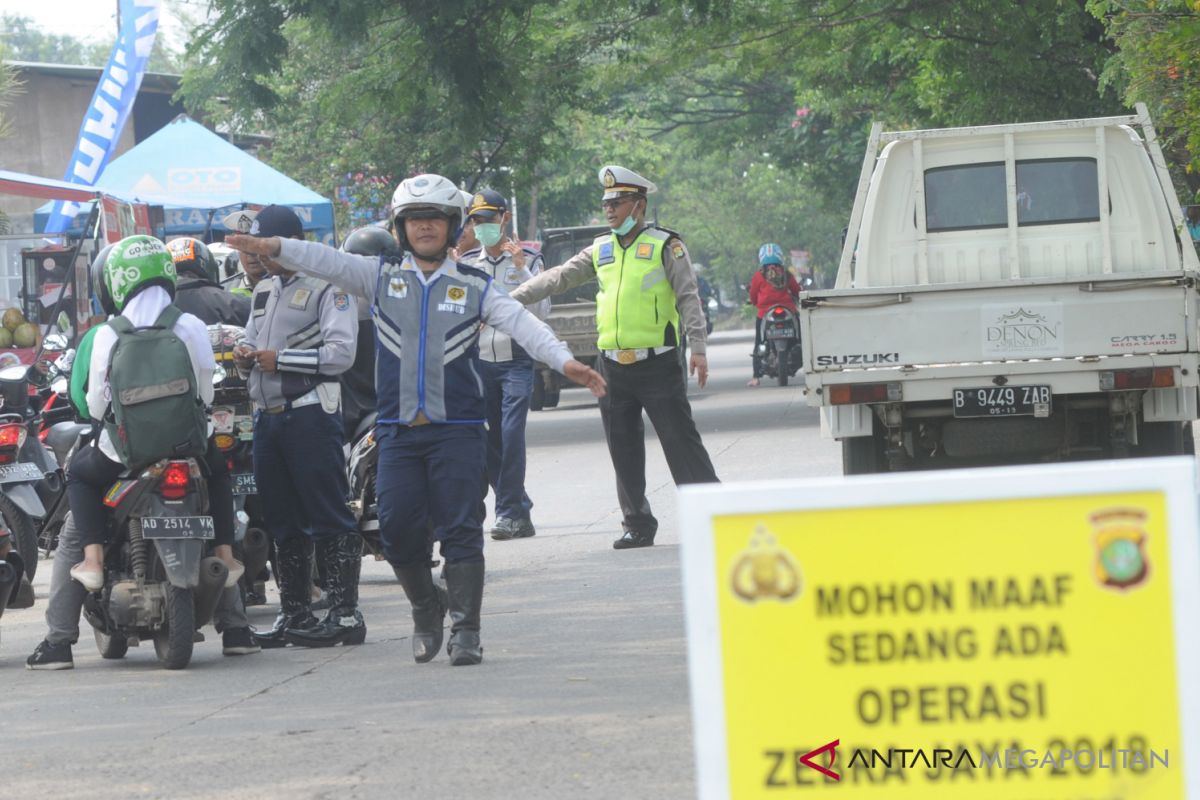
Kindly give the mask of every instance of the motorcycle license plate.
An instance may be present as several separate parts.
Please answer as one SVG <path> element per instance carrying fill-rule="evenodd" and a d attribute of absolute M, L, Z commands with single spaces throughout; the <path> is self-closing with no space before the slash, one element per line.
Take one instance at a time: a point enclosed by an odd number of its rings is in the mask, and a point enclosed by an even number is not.
<path fill-rule="evenodd" d="M 790 338 L 794 336 L 794 330 L 791 326 L 781 325 L 768 327 L 766 334 L 769 338 Z"/>
<path fill-rule="evenodd" d="M 988 387 L 953 390 L 954 416 L 961 418 L 1016 416 L 1048 417 L 1051 413 L 1052 401 L 1051 387 L 1042 385 L 1016 386 Z"/>
<path fill-rule="evenodd" d="M 189 517 L 174 517 L 142 518 L 142 536 L 147 539 L 199 539 L 206 540 L 213 539 L 216 534 L 212 517 L 208 516 L 191 516 Z"/>
<path fill-rule="evenodd" d="M 0 466 L 0 484 L 24 481 L 35 481 L 43 478 L 42 470 L 35 464 L 26 462 L 19 462 Z"/>
<path fill-rule="evenodd" d="M 233 491 L 234 495 L 256 495 L 257 491 L 256 482 L 254 473 L 233 474 L 234 484 Z"/>

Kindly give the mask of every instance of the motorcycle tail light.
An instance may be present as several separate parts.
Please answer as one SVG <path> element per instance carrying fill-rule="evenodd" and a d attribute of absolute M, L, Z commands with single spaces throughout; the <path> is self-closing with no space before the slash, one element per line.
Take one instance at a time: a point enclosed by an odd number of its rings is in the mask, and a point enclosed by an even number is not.
<path fill-rule="evenodd" d="M 227 434 L 217 434 L 214 438 L 216 446 L 220 451 L 227 451 L 232 449 L 237 445 L 237 440 L 234 436 Z"/>
<path fill-rule="evenodd" d="M 189 467 L 187 461 L 171 461 L 163 472 L 159 488 L 160 493 L 164 499 L 173 500 L 182 499 L 187 493 L 189 482 Z"/>
<path fill-rule="evenodd" d="M 836 405 L 888 402 L 894 402 L 902 400 L 902 388 L 900 383 L 878 383 L 874 384 L 845 384 L 829 387 L 829 399 L 831 404 Z"/>
<path fill-rule="evenodd" d="M 772 315 L 775 317 L 783 317 L 785 313 L 783 309 L 779 308 L 773 309 Z"/>
<path fill-rule="evenodd" d="M 27 432 L 24 424 L 10 424 L 0 425 L 0 464 L 7 464 L 12 463 L 16 460 L 18 452 L 25 442 Z"/>

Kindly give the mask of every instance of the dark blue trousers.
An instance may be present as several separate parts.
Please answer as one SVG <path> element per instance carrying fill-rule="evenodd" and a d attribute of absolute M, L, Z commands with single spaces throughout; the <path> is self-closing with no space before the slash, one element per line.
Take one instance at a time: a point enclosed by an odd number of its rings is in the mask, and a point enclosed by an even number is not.
<path fill-rule="evenodd" d="M 486 445 L 484 427 L 478 424 L 431 424 L 414 427 L 384 424 L 376 428 L 379 456 L 376 481 L 380 529 L 386 559 L 394 566 L 427 563 L 429 556 L 428 530 L 432 521 L 436 538 L 441 544 L 441 556 L 449 563 L 480 561 L 483 557 L 483 512 L 480 493 L 485 474 Z"/>
<path fill-rule="evenodd" d="M 277 542 L 296 536 L 307 535 L 317 538 L 353 532 L 358 527 L 347 504 L 349 489 L 343 450 L 343 431 L 341 414 L 327 414 L 319 403 L 277 414 L 257 413 L 254 427 L 253 456 L 255 477 L 269 532 Z"/>
<path fill-rule="evenodd" d="M 488 429 L 487 450 L 487 470 L 489 483 L 495 495 L 495 516 L 518 520 L 528 518 L 533 504 L 525 490 L 526 460 L 526 425 L 534 376 L 532 362 L 526 358 L 503 362 L 489 362 L 480 360 L 478 364 L 485 391 Z"/>

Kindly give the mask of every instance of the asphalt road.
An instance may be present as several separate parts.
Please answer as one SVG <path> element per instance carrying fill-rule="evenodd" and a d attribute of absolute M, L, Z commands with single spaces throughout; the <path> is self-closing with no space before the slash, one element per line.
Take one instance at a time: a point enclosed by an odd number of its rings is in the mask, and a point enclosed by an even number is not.
<path fill-rule="evenodd" d="M 531 414 L 528 490 L 535 503 L 536 538 L 487 545 L 488 579 L 481 626 L 486 659 L 479 667 L 451 668 L 444 655 L 424 666 L 411 661 L 408 603 L 386 564 L 364 562 L 361 605 L 370 630 L 364 646 L 323 650 L 281 649 L 247 657 L 223 657 L 212 629 L 185 672 L 160 670 L 148 642 L 120 661 L 101 660 L 85 623 L 72 671 L 29 672 L 23 661 L 42 637 L 49 565 L 38 570 L 36 607 L 4 615 L 0 656 L 5 757 L 0 797 L 340 798 L 445 797 L 480 798 L 687 798 L 695 795 L 679 556 L 676 493 L 654 434 L 648 431 L 648 485 L 661 530 L 654 548 L 619 552 L 609 546 L 620 531 L 620 516 L 598 412 L 591 396 L 581 390 L 563 392 L 560 408 Z M 797 386 L 747 388 L 750 343 L 744 334 L 726 334 L 711 344 L 709 387 L 691 390 L 695 416 L 720 477 L 726 482 L 840 474 L 840 451 L 834 442 L 820 439 L 818 419 Z M 252 622 L 266 626 L 275 615 L 275 605 L 250 609 Z"/>

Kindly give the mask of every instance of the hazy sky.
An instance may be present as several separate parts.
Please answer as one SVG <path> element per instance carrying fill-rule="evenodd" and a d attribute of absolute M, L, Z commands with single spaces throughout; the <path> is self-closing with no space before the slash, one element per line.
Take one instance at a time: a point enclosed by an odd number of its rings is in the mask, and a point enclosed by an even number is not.
<path fill-rule="evenodd" d="M 49 33 L 68 35 L 91 42 L 101 41 L 112 42 L 116 34 L 116 0 L 43 0 L 37 3 L 26 0 L 0 0 L 0 13 L 32 18 L 36 26 Z M 208 4 L 205 0 L 164 0 L 160 18 L 159 37 L 165 37 L 173 49 L 181 49 L 187 39 L 187 23 L 181 20 L 181 15 L 203 20 Z"/>

